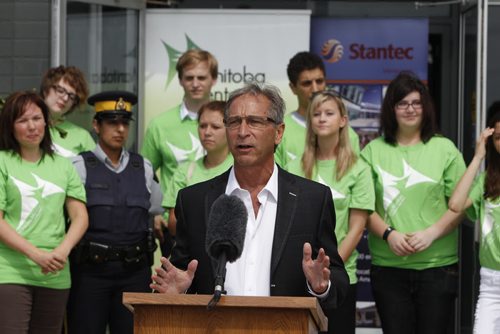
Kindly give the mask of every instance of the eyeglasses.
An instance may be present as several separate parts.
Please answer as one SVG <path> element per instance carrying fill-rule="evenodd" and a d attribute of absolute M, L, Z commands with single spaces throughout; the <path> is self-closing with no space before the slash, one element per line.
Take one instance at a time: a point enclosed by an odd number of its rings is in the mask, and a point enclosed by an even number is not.
<path fill-rule="evenodd" d="M 235 116 L 224 119 L 224 123 L 227 128 L 232 130 L 239 128 L 244 119 L 249 127 L 253 129 L 262 129 L 266 127 L 270 123 L 276 124 L 276 121 L 274 119 L 267 117 L 254 116 L 250 115 L 245 117 Z"/>
<path fill-rule="evenodd" d="M 58 96 L 63 97 L 67 96 L 70 101 L 74 103 L 76 103 L 78 100 L 79 99 L 77 95 L 73 93 L 68 92 L 66 89 L 58 85 L 54 85 L 51 87 L 53 87 Z"/>
<path fill-rule="evenodd" d="M 406 110 L 411 106 L 416 110 L 420 110 L 423 106 L 422 102 L 419 100 L 412 101 L 411 103 L 403 100 L 404 101 L 400 101 L 395 105 L 396 109 L 402 110 Z"/>

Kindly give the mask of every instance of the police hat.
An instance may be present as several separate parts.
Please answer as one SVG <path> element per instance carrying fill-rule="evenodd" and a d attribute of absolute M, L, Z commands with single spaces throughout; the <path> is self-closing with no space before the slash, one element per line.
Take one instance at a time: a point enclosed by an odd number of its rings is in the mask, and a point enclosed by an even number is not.
<path fill-rule="evenodd" d="M 93 105 L 96 113 L 95 116 L 96 119 L 114 119 L 119 118 L 132 119 L 132 106 L 137 103 L 137 97 L 135 94 L 125 91 L 107 91 L 92 95 L 88 99 L 88 104 Z"/>

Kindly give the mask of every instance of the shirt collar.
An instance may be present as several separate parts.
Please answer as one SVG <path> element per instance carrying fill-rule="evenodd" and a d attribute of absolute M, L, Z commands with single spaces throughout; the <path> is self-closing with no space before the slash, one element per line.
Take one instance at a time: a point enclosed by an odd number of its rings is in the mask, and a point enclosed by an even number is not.
<path fill-rule="evenodd" d="M 115 169 L 111 161 L 98 143 L 93 151 L 94 155 L 95 154 L 99 161 Z M 126 150 L 122 148 L 122 151 L 119 160 L 119 165 L 120 167 L 123 163 L 124 159 L 129 156 L 129 152 Z"/>
<path fill-rule="evenodd" d="M 273 172 L 266 185 L 261 191 L 258 196 L 266 191 L 273 197 L 274 201 L 278 201 L 278 169 L 276 164 L 274 164 Z M 231 168 L 226 188 L 226 194 L 229 195 L 237 194 L 240 191 L 244 190 L 240 186 L 235 176 L 234 168 L 235 167 Z"/>
<path fill-rule="evenodd" d="M 187 107 L 185 101 L 183 100 L 181 104 L 180 111 L 180 116 L 181 120 L 186 120 L 184 119 L 188 118 L 195 121 L 197 120 L 197 112 L 190 111 Z"/>

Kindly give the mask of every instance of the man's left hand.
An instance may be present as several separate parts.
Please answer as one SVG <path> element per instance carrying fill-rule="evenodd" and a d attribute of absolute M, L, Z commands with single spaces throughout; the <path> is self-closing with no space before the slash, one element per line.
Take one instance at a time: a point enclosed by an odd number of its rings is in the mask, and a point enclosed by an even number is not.
<path fill-rule="evenodd" d="M 329 285 L 330 275 L 330 268 L 329 270 L 330 260 L 323 248 L 320 248 L 318 255 L 316 259 L 312 259 L 312 248 L 309 243 L 305 243 L 303 247 L 303 254 L 302 267 L 306 278 L 313 292 L 319 295 L 325 293 Z"/>

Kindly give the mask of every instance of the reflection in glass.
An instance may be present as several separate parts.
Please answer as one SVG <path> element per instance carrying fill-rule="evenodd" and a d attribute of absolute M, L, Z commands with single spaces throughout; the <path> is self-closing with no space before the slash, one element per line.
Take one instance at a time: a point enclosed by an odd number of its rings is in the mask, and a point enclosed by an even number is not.
<path fill-rule="evenodd" d="M 67 1 L 67 37 L 66 44 L 67 64 L 79 67 L 86 75 L 89 86 L 90 94 L 96 93 L 107 90 L 125 90 L 138 94 L 138 61 L 139 11 L 135 10 L 83 3 L 76 1 Z M 91 123 L 94 113 L 89 106 L 86 110 L 78 110 L 68 117 L 74 122 L 86 128 L 91 130 Z M 128 149 L 137 150 L 137 106 L 134 111 L 136 121 L 131 123 L 129 138 L 127 145 Z"/>

